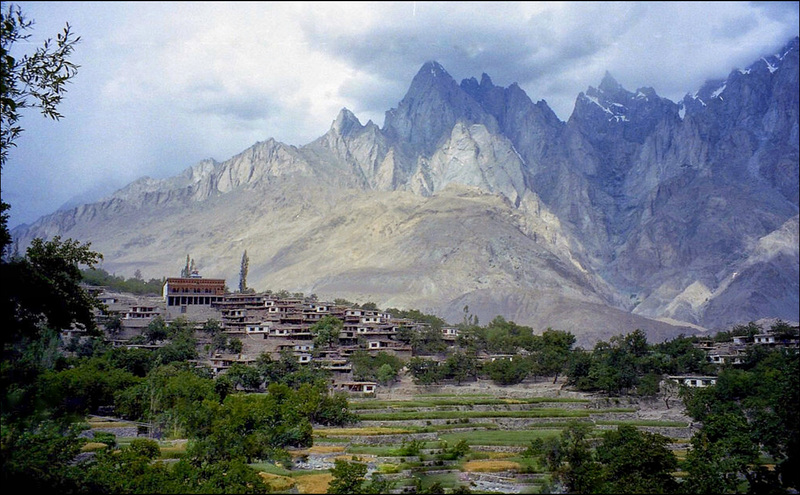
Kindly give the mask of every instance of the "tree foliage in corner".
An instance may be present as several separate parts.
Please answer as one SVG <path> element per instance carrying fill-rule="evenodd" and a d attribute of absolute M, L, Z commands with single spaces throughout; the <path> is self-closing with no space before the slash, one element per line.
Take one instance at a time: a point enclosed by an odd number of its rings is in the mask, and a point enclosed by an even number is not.
<path fill-rule="evenodd" d="M 32 27 L 33 22 L 26 19 L 19 7 L 9 3 L 6 10 L 0 10 L 0 172 L 5 164 L 10 149 L 23 130 L 18 123 L 22 111 L 27 108 L 38 108 L 45 117 L 57 120 L 63 116 L 56 110 L 66 91 L 66 84 L 77 72 L 78 66 L 67 59 L 80 39 L 72 34 L 69 24 L 58 34 L 55 44 L 49 39 L 32 54 L 26 54 L 17 59 L 11 54 L 14 44 L 30 39 L 30 34 L 25 33 Z M 7 226 L 8 216 L 6 212 L 11 206 L 0 200 L 0 254 L 6 254 L 6 249 L 11 243 L 11 237 Z"/>
<path fill-rule="evenodd" d="M 10 3 L 7 9 L 1 13 L 0 24 L 0 103 L 2 130 L 0 141 L 0 159 L 4 165 L 10 147 L 15 146 L 14 142 L 23 130 L 18 124 L 22 111 L 27 108 L 38 108 L 44 116 L 58 121 L 62 116 L 57 109 L 66 91 L 66 84 L 76 75 L 78 66 L 68 60 L 80 38 L 74 36 L 68 22 L 62 33 L 58 34 L 55 43 L 49 38 L 31 54 L 26 54 L 18 59 L 11 54 L 14 44 L 28 40 L 31 35 L 24 33 L 33 26 L 33 21 L 26 19 L 20 8 Z"/>

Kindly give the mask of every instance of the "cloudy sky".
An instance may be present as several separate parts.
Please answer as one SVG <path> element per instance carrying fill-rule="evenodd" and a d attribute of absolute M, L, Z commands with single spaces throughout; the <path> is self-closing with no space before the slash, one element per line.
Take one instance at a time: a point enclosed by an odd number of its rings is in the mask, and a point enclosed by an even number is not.
<path fill-rule="evenodd" d="M 94 200 L 142 176 L 170 177 L 208 157 L 222 162 L 258 141 L 274 138 L 290 145 L 303 146 L 326 132 L 340 109 L 346 106 L 365 124 L 369 119 L 382 127 L 386 111 L 398 105 L 418 69 L 428 60 L 438 61 L 457 81 L 487 73 L 498 86 L 517 82 L 534 101 L 545 100 L 563 121 L 568 119 L 578 93 L 599 84 L 606 70 L 629 91 L 645 86 L 676 102 L 709 79 L 724 78 L 732 69 L 747 66 L 761 55 L 775 53 L 798 32 L 798 2 L 354 2 L 198 2 L 18 2 L 26 16 L 35 22 L 28 45 L 15 46 L 16 53 L 27 53 L 62 30 L 67 22 L 81 39 L 71 59 L 81 67 L 59 109 L 65 117 L 56 123 L 31 112 L 20 121 L 24 130 L 2 171 L 2 198 L 11 205 L 10 226 L 33 221 L 72 200 Z"/>

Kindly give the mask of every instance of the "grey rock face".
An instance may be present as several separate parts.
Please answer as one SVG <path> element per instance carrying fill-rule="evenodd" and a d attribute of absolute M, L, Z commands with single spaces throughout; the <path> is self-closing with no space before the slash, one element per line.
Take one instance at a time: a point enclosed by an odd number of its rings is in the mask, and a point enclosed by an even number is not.
<path fill-rule="evenodd" d="M 640 327 L 655 339 L 769 317 L 798 321 L 798 39 L 791 40 L 782 50 L 706 85 L 677 104 L 658 96 L 651 87 L 629 92 L 610 76 L 578 95 L 571 119 L 562 123 L 543 100 L 535 103 L 515 84 L 497 88 L 486 74 L 457 83 L 437 62 L 423 64 L 397 108 L 387 111 L 383 129 L 343 108 L 325 135 L 300 148 L 266 140 L 221 163 L 209 159 L 168 180 L 140 179 L 103 201 L 55 213 L 12 233 L 24 244 L 33 237 L 61 235 L 87 241 L 104 254 L 107 268 L 129 276 L 138 268 L 147 277 L 162 277 L 178 270 L 187 252 L 200 262 L 204 276 L 235 278 L 242 250 L 249 254 L 251 285 L 423 310 L 459 322 L 466 305 L 485 322 L 497 315 L 540 329 L 550 326 L 575 332 L 583 344 Z"/>

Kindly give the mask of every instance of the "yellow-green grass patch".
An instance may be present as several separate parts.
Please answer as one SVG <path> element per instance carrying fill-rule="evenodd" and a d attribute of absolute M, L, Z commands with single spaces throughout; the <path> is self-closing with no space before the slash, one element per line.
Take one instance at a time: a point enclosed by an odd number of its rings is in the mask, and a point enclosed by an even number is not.
<path fill-rule="evenodd" d="M 368 462 L 373 460 L 377 457 L 372 454 L 349 454 L 345 455 L 341 455 L 334 457 L 334 460 L 350 461 L 363 462 Z"/>
<path fill-rule="evenodd" d="M 186 453 L 187 444 L 188 443 L 184 442 L 168 445 L 160 446 L 160 457 L 167 459 L 179 458 Z"/>
<path fill-rule="evenodd" d="M 358 428 L 343 428 L 315 429 L 313 433 L 321 438 L 329 437 L 348 436 L 361 436 L 384 435 L 405 434 L 416 433 L 416 429 L 393 427 L 362 427 Z"/>
<path fill-rule="evenodd" d="M 265 484 L 269 487 L 269 491 L 274 492 L 284 492 L 292 488 L 297 484 L 296 480 L 290 477 L 264 472 L 260 472 L 259 476 L 263 479 Z"/>
<path fill-rule="evenodd" d="M 560 434 L 560 430 L 556 429 L 546 429 L 544 430 L 489 430 L 462 432 L 451 432 L 439 435 L 439 439 L 446 440 L 450 445 L 454 445 L 461 440 L 465 440 L 468 445 L 494 445 L 527 446 L 532 441 L 539 438 L 551 438 L 556 437 Z"/>
<path fill-rule="evenodd" d="M 130 428 L 137 427 L 137 425 L 132 423 L 127 422 L 105 421 L 91 421 L 86 424 L 92 429 L 97 429 L 120 428 Z"/>
<path fill-rule="evenodd" d="M 286 476 L 292 475 L 292 471 L 275 465 L 275 464 L 268 462 L 258 462 L 256 463 L 251 463 L 248 465 L 257 471 L 265 473 Z"/>
<path fill-rule="evenodd" d="M 294 477 L 297 489 L 300 494 L 322 494 L 326 493 L 329 485 L 333 478 L 332 473 L 322 473 L 318 474 L 306 474 Z"/>
<path fill-rule="evenodd" d="M 415 394 L 414 397 L 426 398 L 435 397 L 465 398 L 488 397 L 495 397 L 490 394 L 482 394 L 478 393 L 470 394 L 471 393 L 460 394 L 450 393 L 452 394 L 444 393 L 430 393 L 426 394 Z"/>
<path fill-rule="evenodd" d="M 677 421 L 649 420 L 631 419 L 633 420 L 597 420 L 596 425 L 609 425 L 611 426 L 616 425 L 620 426 L 622 425 L 646 427 L 688 427 L 689 425 L 687 422 Z"/>
<path fill-rule="evenodd" d="M 509 452 L 488 452 L 488 458 L 496 460 L 497 459 L 504 459 L 517 456 L 518 455 L 517 453 Z"/>
<path fill-rule="evenodd" d="M 462 468 L 463 471 L 474 472 L 490 472 L 513 471 L 518 471 L 520 468 L 520 464 L 516 462 L 503 460 L 473 460 L 465 463 Z"/>
<path fill-rule="evenodd" d="M 555 398 L 536 397 L 528 398 L 501 398 L 480 396 L 471 398 L 461 397 L 439 398 L 432 397 L 403 400 L 373 400 L 361 402 L 351 402 L 350 407 L 353 411 L 377 409 L 405 409 L 427 407 L 436 407 L 455 406 L 470 407 L 478 405 L 536 404 L 547 403 L 587 403 L 589 399 Z"/>
<path fill-rule="evenodd" d="M 686 460 L 688 449 L 674 449 L 676 450 L 672 450 L 672 452 L 676 457 L 679 461 L 681 461 Z"/>
<path fill-rule="evenodd" d="M 377 471 L 382 474 L 392 474 L 399 473 L 402 469 L 401 465 L 397 464 L 391 464 L 387 463 L 385 464 L 381 464 L 377 466 Z"/>
<path fill-rule="evenodd" d="M 345 452 L 345 447 L 337 445 L 315 445 L 306 449 L 290 451 L 290 454 L 295 457 L 312 454 L 324 454 L 341 452 Z"/>
<path fill-rule="evenodd" d="M 380 421 L 423 420 L 444 419 L 485 418 L 585 418 L 595 414 L 612 413 L 637 412 L 633 408 L 621 408 L 590 410 L 573 410 L 557 408 L 535 408 L 537 409 L 510 411 L 432 411 L 400 411 L 385 413 L 358 413 L 361 420 Z"/>
<path fill-rule="evenodd" d="M 107 444 L 99 442 L 88 442 L 81 447 L 81 452 L 89 452 L 98 450 L 108 448 Z"/>

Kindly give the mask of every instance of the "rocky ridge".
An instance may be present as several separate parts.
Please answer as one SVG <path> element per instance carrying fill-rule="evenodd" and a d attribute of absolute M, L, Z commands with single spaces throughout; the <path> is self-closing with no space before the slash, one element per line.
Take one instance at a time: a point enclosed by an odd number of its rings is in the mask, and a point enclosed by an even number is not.
<path fill-rule="evenodd" d="M 33 237 L 61 235 L 87 241 L 105 256 L 105 268 L 129 276 L 138 268 L 148 278 L 176 273 L 189 252 L 207 277 L 237 278 L 240 254 L 246 249 L 250 258 L 249 286 L 297 291 L 436 313 L 452 321 L 460 321 L 466 306 L 484 322 L 497 315 L 539 328 L 551 326 L 585 335 L 588 341 L 640 327 L 656 338 L 770 317 L 798 320 L 798 38 L 793 39 L 780 53 L 731 72 L 724 81 L 712 81 L 677 104 L 659 96 L 651 87 L 628 92 L 608 74 L 599 84 L 578 95 L 571 119 L 562 123 L 543 100 L 535 103 L 518 86 L 496 87 L 487 74 L 457 83 L 438 62 L 425 63 L 397 107 L 388 111 L 382 128 L 343 109 L 325 135 L 302 147 L 290 146 L 268 139 L 223 162 L 206 160 L 167 180 L 140 179 L 103 201 L 55 213 L 12 232 L 23 244 Z"/>

